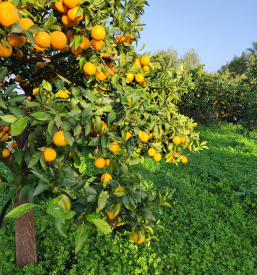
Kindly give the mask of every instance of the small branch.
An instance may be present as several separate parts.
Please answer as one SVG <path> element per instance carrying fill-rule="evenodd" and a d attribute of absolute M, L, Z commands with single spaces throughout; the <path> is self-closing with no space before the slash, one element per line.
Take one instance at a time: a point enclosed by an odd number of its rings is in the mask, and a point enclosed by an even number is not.
<path fill-rule="evenodd" d="M 77 218 L 75 217 L 72 218 L 75 220 L 75 221 L 78 227 L 80 226 L 80 224 Z"/>
<path fill-rule="evenodd" d="M 28 144 L 28 138 L 25 142 L 25 143 L 22 149 L 21 150 L 25 152 L 27 148 Z"/>

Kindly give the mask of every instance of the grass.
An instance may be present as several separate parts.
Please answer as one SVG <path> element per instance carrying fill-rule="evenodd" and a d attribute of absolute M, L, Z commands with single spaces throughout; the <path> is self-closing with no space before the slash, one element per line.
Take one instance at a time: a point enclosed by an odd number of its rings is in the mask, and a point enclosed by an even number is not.
<path fill-rule="evenodd" d="M 220 130 L 213 124 L 198 126 L 202 140 L 207 140 L 209 149 L 197 154 L 191 154 L 187 164 L 181 164 L 177 167 L 173 164 L 165 164 L 163 160 L 157 164 L 152 158 L 147 158 L 143 164 L 138 165 L 137 169 L 141 174 L 146 184 L 158 188 L 166 186 L 177 189 L 171 209 L 165 209 L 164 214 L 158 217 L 160 221 L 154 236 L 148 234 L 148 240 L 142 245 L 136 245 L 132 242 L 120 242 L 118 238 L 113 241 L 110 235 L 105 236 L 92 231 L 85 247 L 75 256 L 74 251 L 74 239 L 76 227 L 74 224 L 66 224 L 69 234 L 69 238 L 63 238 L 56 234 L 52 225 L 46 232 L 40 232 L 40 218 L 41 212 L 35 211 L 38 255 L 38 264 L 31 264 L 21 269 L 15 268 L 15 248 L 14 225 L 13 220 L 6 219 L 0 231 L 0 274 L 50 274 L 85 274 L 89 275 L 152 274 L 159 275 L 174 274 L 256 274 L 257 266 L 257 212 L 256 208 L 257 200 L 254 192 L 243 191 L 256 187 L 257 169 L 257 135 L 252 134 L 252 138 L 247 138 L 237 133 L 238 127 L 224 123 Z"/>

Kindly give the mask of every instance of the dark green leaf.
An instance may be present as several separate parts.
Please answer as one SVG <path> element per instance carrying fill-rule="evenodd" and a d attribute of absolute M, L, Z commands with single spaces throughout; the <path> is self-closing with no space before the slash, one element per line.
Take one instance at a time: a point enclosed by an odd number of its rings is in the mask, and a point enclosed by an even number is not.
<path fill-rule="evenodd" d="M 33 167 L 39 160 L 42 154 L 42 153 L 43 152 L 39 151 L 35 153 L 34 153 L 31 158 L 29 162 L 28 167 L 29 168 Z"/>
<path fill-rule="evenodd" d="M 50 222 L 55 218 L 51 217 L 53 216 L 47 215 L 43 217 L 41 223 L 41 232 L 45 230 Z"/>
<path fill-rule="evenodd" d="M 75 243 L 75 253 L 77 253 L 83 246 L 87 240 L 88 238 L 88 230 L 87 226 L 83 223 L 82 223 L 77 230 L 76 238 Z"/>
<path fill-rule="evenodd" d="M 55 228 L 57 232 L 60 236 L 67 237 L 66 232 L 64 225 L 59 219 L 55 218 L 54 223 Z"/>

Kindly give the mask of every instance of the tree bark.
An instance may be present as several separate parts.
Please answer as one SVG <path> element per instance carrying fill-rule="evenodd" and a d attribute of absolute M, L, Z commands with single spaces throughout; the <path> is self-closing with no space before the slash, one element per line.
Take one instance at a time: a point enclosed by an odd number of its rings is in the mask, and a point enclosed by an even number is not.
<path fill-rule="evenodd" d="M 15 224 L 16 246 L 16 262 L 17 266 L 22 267 L 30 263 L 37 263 L 36 239 L 35 235 L 34 216 L 33 209 L 28 212 L 20 217 L 15 219 Z M 21 192 L 17 192 L 16 197 L 14 208 L 20 205 L 25 203 L 29 203 L 28 196 L 24 197 L 19 203 L 19 193 Z"/>

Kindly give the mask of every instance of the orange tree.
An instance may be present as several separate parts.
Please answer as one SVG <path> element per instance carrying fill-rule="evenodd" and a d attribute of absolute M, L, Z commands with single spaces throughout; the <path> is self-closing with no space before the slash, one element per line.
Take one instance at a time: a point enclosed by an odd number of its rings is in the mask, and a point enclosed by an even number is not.
<path fill-rule="evenodd" d="M 45 214 L 42 218 L 42 230 L 46 229 L 49 223 L 53 223 L 57 232 L 62 236 L 67 236 L 64 225 L 67 220 L 73 219 L 78 226 L 75 242 L 75 252 L 80 251 L 87 239 L 89 227 L 94 227 L 106 233 L 121 234 L 125 238 L 132 238 L 137 243 L 144 242 L 147 230 L 152 233 L 156 225 L 154 214 L 156 209 L 162 214 L 163 207 L 171 207 L 167 200 L 171 199 L 173 193 L 167 187 L 164 193 L 153 194 L 144 188 L 140 174 L 134 172 L 133 166 L 141 162 L 148 155 L 159 161 L 165 153 L 166 162 L 185 163 L 189 160 L 182 150 L 199 151 L 206 147 L 204 142 L 199 144 L 199 135 L 192 130 L 196 125 L 192 120 L 178 113 L 175 107 L 182 93 L 186 91 L 191 82 L 191 77 L 181 67 L 176 72 L 168 66 L 164 66 L 160 56 L 137 55 L 133 44 L 138 42 L 141 29 L 140 16 L 144 11 L 145 1 L 132 0 L 128 1 L 108 1 L 100 0 L 47 2 L 43 1 L 22 1 L 16 0 L 12 3 L 3 1 L 0 5 L 1 42 L 0 47 L 0 87 L 1 91 L 0 104 L 1 108 L 0 155 L 2 162 L 12 171 L 13 179 L 10 183 L 2 178 L 0 189 L 11 187 L 7 197 L 13 200 L 14 208 L 6 217 L 15 219 L 16 243 L 16 263 L 20 266 L 37 261 L 33 209 L 40 206 Z M 94 177 L 79 173 L 80 155 L 82 151 L 86 154 L 92 153 L 96 156 L 95 165 L 99 171 Z M 15 82 L 19 82 L 23 93 L 17 93 Z M 101 173 L 101 168 L 108 166 L 108 173 Z"/>

